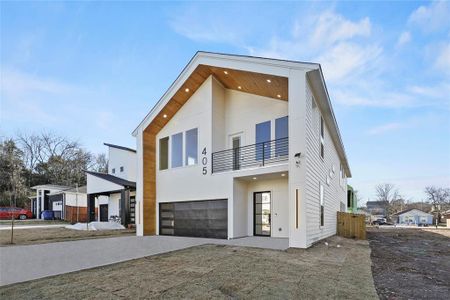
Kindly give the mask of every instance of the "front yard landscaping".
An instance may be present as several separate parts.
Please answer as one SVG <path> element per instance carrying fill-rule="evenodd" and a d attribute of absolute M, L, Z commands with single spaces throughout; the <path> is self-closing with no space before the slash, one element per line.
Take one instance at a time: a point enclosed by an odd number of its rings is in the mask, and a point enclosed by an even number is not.
<path fill-rule="evenodd" d="M 370 242 L 373 277 L 378 294 L 381 299 L 449 299 L 450 295 L 450 229 L 422 229 L 388 228 L 384 229 L 370 228 L 368 232 L 368 238 Z"/>
<path fill-rule="evenodd" d="M 214 245 L 203 245 L 160 255 L 152 256 L 107 266 L 12 285 L 0 288 L 0 296 L 5 299 L 120 299 L 176 298 L 193 299 L 218 298 L 223 299 L 235 298 L 268 299 L 328 299 L 332 298 L 349 299 L 378 299 L 373 283 L 370 266 L 370 251 L 367 241 L 357 241 L 333 237 L 327 240 L 327 246 L 324 240 L 307 250 L 292 249 L 285 251 L 270 250 L 232 246 Z"/>
<path fill-rule="evenodd" d="M 22 245 L 37 244 L 55 242 L 78 240 L 96 238 L 115 237 L 127 235 L 135 235 L 135 229 L 115 230 L 93 231 L 83 231 L 68 229 L 61 227 L 59 228 L 14 229 L 14 245 L 10 245 L 11 230 L 0 230 L 0 246 L 7 246 Z"/>

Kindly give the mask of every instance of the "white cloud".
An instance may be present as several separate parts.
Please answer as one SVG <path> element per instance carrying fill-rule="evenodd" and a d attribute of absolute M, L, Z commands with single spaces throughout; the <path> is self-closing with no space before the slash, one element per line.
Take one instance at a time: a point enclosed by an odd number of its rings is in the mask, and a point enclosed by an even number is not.
<path fill-rule="evenodd" d="M 389 123 L 375 127 L 369 130 L 368 133 L 371 135 L 376 135 L 391 131 L 397 130 L 403 128 L 405 128 L 407 125 L 404 123 L 392 122 L 394 123 Z"/>
<path fill-rule="evenodd" d="M 450 6 L 447 1 L 436 1 L 431 3 L 427 6 L 421 6 L 412 13 L 409 18 L 408 22 L 411 24 L 416 25 L 425 32 L 430 32 L 434 31 L 445 30 L 450 27 L 449 14 L 450 16 Z"/>
<path fill-rule="evenodd" d="M 434 65 L 436 69 L 437 69 L 446 73 L 446 74 L 450 74 L 450 43 L 446 43 L 448 44 L 441 45 L 439 48 Z"/>
<path fill-rule="evenodd" d="M 411 33 L 409 31 L 406 31 L 402 32 L 398 39 L 397 43 L 397 47 L 401 47 L 410 42 L 411 40 Z"/>
<path fill-rule="evenodd" d="M 311 35 L 310 41 L 310 45 L 316 47 L 320 47 L 333 44 L 337 42 L 348 40 L 357 36 L 368 37 L 371 33 L 371 22 L 367 17 L 355 22 L 349 20 L 331 11 L 326 11 L 318 17 L 314 25 L 314 29 Z M 301 31 L 296 29 L 295 36 L 301 36 Z M 301 28 L 300 26 L 295 28 Z"/>

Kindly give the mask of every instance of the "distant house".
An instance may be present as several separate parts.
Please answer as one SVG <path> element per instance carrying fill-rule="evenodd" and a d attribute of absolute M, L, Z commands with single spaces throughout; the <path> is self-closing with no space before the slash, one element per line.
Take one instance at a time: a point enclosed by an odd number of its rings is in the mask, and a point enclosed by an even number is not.
<path fill-rule="evenodd" d="M 87 212 L 87 201 L 86 186 L 82 186 L 80 187 L 71 188 L 59 191 L 55 191 L 49 194 L 50 209 L 53 210 L 56 219 L 63 219 L 72 223 L 81 222 L 86 222 Z"/>
<path fill-rule="evenodd" d="M 86 171 L 87 179 L 87 192 L 89 221 L 99 221 L 106 222 L 113 218 L 117 218 L 124 225 L 135 224 L 135 204 L 136 182 L 136 151 L 126 147 L 105 143 L 109 148 L 108 173 L 103 173 Z M 98 212 L 96 208 L 98 205 Z"/>
<path fill-rule="evenodd" d="M 30 197 L 31 203 L 31 210 L 35 218 L 41 219 L 41 215 L 42 211 L 47 210 L 52 210 L 52 208 L 48 194 L 69 189 L 72 187 L 67 186 L 48 184 L 43 185 L 32 186 L 32 190 L 36 190 L 36 197 Z"/>
<path fill-rule="evenodd" d="M 368 201 L 366 205 L 367 209 L 367 212 L 374 216 L 376 216 L 385 217 L 387 213 L 386 210 L 388 203 L 387 201 Z"/>
<path fill-rule="evenodd" d="M 398 217 L 398 224 L 416 225 L 423 224 L 431 225 L 433 222 L 433 215 L 429 213 L 427 213 L 418 209 L 407 209 L 396 214 Z"/>

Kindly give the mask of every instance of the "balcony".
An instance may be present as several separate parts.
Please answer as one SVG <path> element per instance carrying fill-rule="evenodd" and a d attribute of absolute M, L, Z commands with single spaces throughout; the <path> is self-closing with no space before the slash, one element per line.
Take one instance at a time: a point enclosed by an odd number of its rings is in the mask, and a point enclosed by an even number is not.
<path fill-rule="evenodd" d="M 259 167 L 275 164 L 288 160 L 288 148 L 289 150 L 288 137 L 278 139 L 231 149 L 224 150 L 212 153 L 212 173 L 216 173 L 230 171 Z"/>

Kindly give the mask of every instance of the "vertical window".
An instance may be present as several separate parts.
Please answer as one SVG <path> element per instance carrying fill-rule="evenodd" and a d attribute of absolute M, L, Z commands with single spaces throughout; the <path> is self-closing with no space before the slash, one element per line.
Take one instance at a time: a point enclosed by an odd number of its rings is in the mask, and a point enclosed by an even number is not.
<path fill-rule="evenodd" d="M 185 164 L 189 166 L 189 165 L 193 165 L 197 164 L 198 160 L 198 132 L 197 128 L 186 131 L 186 143 Z"/>
<path fill-rule="evenodd" d="M 322 116 L 321 115 L 320 122 L 320 154 L 323 159 L 324 157 L 324 121 Z"/>
<path fill-rule="evenodd" d="M 171 166 L 172 168 L 179 167 L 183 165 L 183 133 L 179 133 L 171 136 Z"/>
<path fill-rule="evenodd" d="M 122 165 L 120 168 L 120 172 L 123 172 L 124 171 L 124 167 Z"/>
<path fill-rule="evenodd" d="M 112 168 L 112 174 L 115 174 L 115 168 Z"/>
<path fill-rule="evenodd" d="M 270 121 L 266 121 L 258 124 L 256 124 L 256 159 L 259 160 L 266 159 L 270 158 L 270 144 L 265 142 L 271 141 L 270 140 L 271 134 L 271 126 Z"/>
<path fill-rule="evenodd" d="M 320 226 L 324 226 L 324 188 L 322 184 L 323 183 L 319 183 L 320 189 Z"/>
<path fill-rule="evenodd" d="M 275 120 L 275 155 L 278 156 L 284 156 L 288 155 L 288 139 L 287 141 L 288 135 L 288 116 L 284 116 L 286 117 L 282 117 Z"/>
<path fill-rule="evenodd" d="M 168 169 L 168 159 L 169 137 L 166 137 L 159 140 L 159 170 L 164 170 Z"/>

